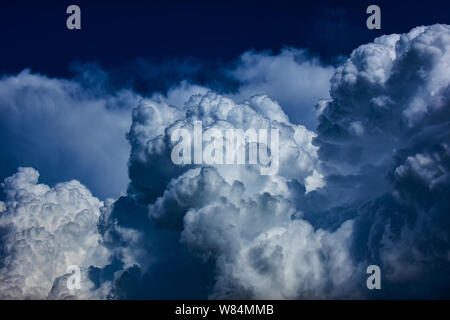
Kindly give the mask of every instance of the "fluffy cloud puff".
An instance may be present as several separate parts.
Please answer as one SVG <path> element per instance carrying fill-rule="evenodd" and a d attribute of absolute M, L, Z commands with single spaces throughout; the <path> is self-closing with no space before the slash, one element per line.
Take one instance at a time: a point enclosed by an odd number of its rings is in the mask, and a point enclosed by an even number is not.
<path fill-rule="evenodd" d="M 167 230 L 203 263 L 213 264 L 215 272 L 213 290 L 209 293 L 212 298 L 289 298 L 338 297 L 343 296 L 339 285 L 345 282 L 350 289 L 355 279 L 354 272 L 358 267 L 350 261 L 349 244 L 351 238 L 352 222 L 347 223 L 333 233 L 319 229 L 315 230 L 310 223 L 302 219 L 303 214 L 299 209 L 299 200 L 306 191 L 305 185 L 312 190 L 320 186 L 321 179 L 317 149 L 311 142 L 315 134 L 302 126 L 291 124 L 278 103 L 265 96 L 256 96 L 239 104 L 226 97 L 211 92 L 204 95 L 193 95 L 182 110 L 168 106 L 165 102 L 147 101 L 140 104 L 133 112 L 133 123 L 128 136 L 132 149 L 129 165 L 131 177 L 128 200 L 121 199 L 117 204 L 133 201 L 135 207 L 146 208 L 149 222 L 140 223 L 136 229 L 132 220 L 140 221 L 143 217 L 134 217 L 124 221 L 125 212 L 114 208 L 102 217 L 102 229 L 110 240 L 109 245 L 123 260 L 126 249 L 138 246 L 137 242 L 127 242 L 127 234 L 138 231 L 139 238 L 155 242 L 147 247 L 149 257 L 159 250 L 154 247 L 163 246 L 164 238 L 145 235 L 151 230 L 157 233 Z M 280 129 L 280 168 L 277 175 L 261 176 L 257 167 L 250 165 L 194 165 L 176 166 L 171 161 L 170 152 L 174 145 L 170 138 L 172 131 L 178 128 L 192 129 L 193 123 L 198 120 L 202 121 L 204 130 L 211 127 L 248 129 L 275 128 Z M 358 294 L 347 290 L 349 296 Z M 149 272 L 153 269 L 150 261 Z M 267 291 L 275 286 L 276 290 Z"/>
<path fill-rule="evenodd" d="M 132 76 L 118 70 L 104 71 L 92 64 L 78 65 L 74 68 L 78 76 L 70 80 L 46 77 L 26 70 L 14 76 L 4 76 L 0 81 L 0 110 L 2 114 L 0 121 L 0 154 L 0 180 L 12 174 L 18 166 L 31 166 L 38 169 L 45 183 L 55 183 L 76 178 L 87 185 L 95 194 L 104 197 L 116 197 L 125 192 L 127 182 L 126 161 L 129 154 L 129 145 L 124 137 L 131 123 L 130 112 L 145 95 L 156 101 L 163 101 L 169 105 L 182 109 L 193 94 L 206 94 L 210 89 L 203 81 L 201 86 L 196 76 L 185 70 L 190 63 L 180 61 L 169 63 L 171 72 L 158 65 L 139 65 L 138 71 L 131 67 Z M 237 61 L 226 67 L 217 65 L 213 69 L 201 64 L 192 68 L 203 74 L 217 75 L 221 82 L 235 83 L 225 86 L 222 91 L 238 102 L 258 94 L 265 93 L 282 103 L 291 119 L 312 129 L 315 123 L 313 106 L 316 98 L 327 98 L 332 67 L 323 66 L 317 59 L 307 57 L 304 51 L 286 49 L 277 55 L 247 52 Z M 128 89 L 138 73 L 143 77 L 145 90 L 138 94 Z M 163 93 L 155 92 L 158 87 L 154 82 L 161 79 L 161 73 L 170 81 Z M 169 75 L 173 73 L 178 75 L 173 80 Z M 297 112 L 301 106 L 302 113 Z M 246 74 L 253 75 L 249 79 Z"/>
<path fill-rule="evenodd" d="M 58 184 L 52 188 L 46 185 L 38 183 L 39 173 L 31 168 L 19 168 L 18 172 L 4 181 L 2 188 L 5 195 L 5 201 L 0 203 L 1 254 L 0 263 L 0 298 L 5 299 L 21 298 L 30 299 L 44 299 L 49 297 L 49 293 L 60 298 L 105 298 L 108 291 L 106 283 L 98 288 L 91 282 L 86 271 L 90 266 L 102 267 L 108 262 L 109 254 L 106 248 L 99 244 L 101 239 L 97 231 L 97 225 L 103 203 L 91 195 L 90 191 L 77 181 L 72 181 Z M 72 265 L 76 265 L 83 269 L 81 285 L 83 290 L 68 292 L 63 295 L 54 285 L 54 280 L 60 277 L 67 279 L 67 268 Z M 62 281 L 59 287 L 67 291 L 66 281 Z"/>
<path fill-rule="evenodd" d="M 449 58 L 449 27 L 444 25 L 437 25 L 429 27 L 417 27 L 407 34 L 383 36 L 371 43 L 357 48 L 346 63 L 338 68 L 331 81 L 331 100 L 323 105 L 316 143 L 320 148 L 321 159 L 327 162 L 333 169 L 345 174 L 360 172 L 367 165 L 381 166 L 392 160 L 396 151 L 400 148 L 408 147 L 418 137 L 433 126 L 448 120 L 448 89 L 450 81 L 448 75 L 450 71 Z"/>
<path fill-rule="evenodd" d="M 231 128 L 244 129 L 278 129 L 280 133 L 280 163 L 279 176 L 288 179 L 294 179 L 299 183 L 303 185 L 306 178 L 317 177 L 318 172 L 314 170 L 318 168 L 317 149 L 311 142 L 315 134 L 303 126 L 291 124 L 279 105 L 267 96 L 255 96 L 239 105 L 230 99 L 212 92 L 202 95 L 193 95 L 185 105 L 184 110 L 169 106 L 163 101 L 144 100 L 133 112 L 133 123 L 128 138 L 132 147 L 130 159 L 130 176 L 132 180 L 130 187 L 136 195 L 141 189 L 147 197 L 144 202 L 154 201 L 156 197 L 161 195 L 170 180 L 193 166 L 187 166 L 183 167 L 174 165 L 170 158 L 171 151 L 175 144 L 170 138 L 175 129 L 184 128 L 192 131 L 195 121 L 201 121 L 205 132 L 210 127 L 221 129 Z M 245 170 L 239 165 L 215 165 L 224 177 L 230 184 L 235 180 L 243 180 L 249 171 L 255 171 L 249 165 Z M 256 190 L 269 190 L 274 186 L 264 187 L 264 180 L 272 181 L 279 178 L 267 179 L 258 175 L 254 178 L 260 183 Z"/>
<path fill-rule="evenodd" d="M 256 298 L 262 299 L 327 298 L 343 296 L 342 286 L 352 287 L 353 275 L 356 268 L 350 259 L 348 245 L 352 229 L 351 222 L 343 225 L 338 231 L 331 233 L 321 230 L 316 230 L 307 222 L 301 219 L 301 213 L 297 211 L 292 201 L 280 195 L 273 195 L 268 192 L 258 193 L 252 196 L 247 196 L 244 184 L 236 181 L 230 187 L 214 170 L 204 168 L 195 178 L 190 181 L 191 185 L 187 188 L 178 184 L 185 198 L 188 191 L 193 199 L 195 194 L 202 195 L 215 192 L 209 185 L 220 186 L 220 198 L 217 194 L 214 200 L 208 199 L 205 205 L 203 200 L 190 207 L 184 217 L 184 229 L 181 235 L 181 242 L 189 246 L 204 262 L 214 261 L 217 271 L 215 283 L 211 298 Z M 207 184 L 198 183 L 197 179 L 208 180 Z M 169 190 L 174 193 L 178 191 Z"/>

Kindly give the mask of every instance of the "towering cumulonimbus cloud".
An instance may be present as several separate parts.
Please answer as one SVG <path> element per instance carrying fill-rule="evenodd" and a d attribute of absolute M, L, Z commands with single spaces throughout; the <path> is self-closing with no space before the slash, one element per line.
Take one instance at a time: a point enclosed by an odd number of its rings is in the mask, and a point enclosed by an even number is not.
<path fill-rule="evenodd" d="M 386 282 L 385 295 L 392 297 L 448 297 L 450 282 L 448 271 L 450 267 L 448 256 L 450 245 L 448 239 L 449 215 L 448 197 L 450 190 L 449 180 L 450 66 L 450 27 L 445 25 L 434 25 L 427 27 L 418 27 L 405 34 L 380 37 L 370 44 L 364 45 L 355 50 L 347 62 L 337 70 L 331 81 L 331 100 L 323 104 L 315 144 L 319 146 L 319 155 L 322 162 L 321 170 L 327 177 L 327 185 L 320 193 L 311 194 L 311 206 L 319 199 L 325 199 L 323 208 L 352 205 L 354 217 L 354 260 L 381 265 Z M 327 217 L 320 224 L 326 224 Z"/>
<path fill-rule="evenodd" d="M 132 146 L 132 150 L 129 164 L 131 181 L 128 200 L 121 199 L 101 217 L 101 229 L 108 241 L 107 246 L 123 259 L 128 248 L 140 247 L 137 241 L 127 241 L 128 234 L 138 231 L 137 239 L 146 239 L 147 257 L 156 253 L 158 246 L 180 246 L 178 242 L 164 243 L 164 237 L 155 237 L 155 233 L 170 232 L 175 239 L 201 262 L 213 267 L 215 283 L 209 296 L 213 298 L 297 298 L 340 297 L 341 284 L 346 283 L 351 288 L 357 266 L 352 263 L 349 252 L 352 230 L 352 222 L 345 223 L 336 231 L 332 233 L 320 229 L 315 230 L 310 223 L 302 219 L 301 200 L 305 193 L 320 188 L 323 184 L 316 147 L 311 143 L 315 134 L 302 126 L 292 124 L 279 105 L 267 96 L 255 96 L 240 104 L 218 94 L 211 92 L 204 95 L 195 95 L 187 102 L 183 111 L 151 101 L 141 103 L 133 112 L 133 122 L 128 138 Z M 195 121 L 201 121 L 204 130 L 211 128 L 224 130 L 228 128 L 249 129 L 278 129 L 280 133 L 280 148 L 270 152 L 279 152 L 280 166 L 277 174 L 268 176 L 261 175 L 257 165 L 194 164 L 179 166 L 173 164 L 170 155 L 175 143 L 171 139 L 172 131 L 181 128 L 192 130 Z M 133 224 L 132 220 L 138 221 L 143 217 L 125 218 L 125 210 L 131 210 L 122 204 L 131 202 L 148 214 L 148 222 Z M 152 273 L 155 268 L 151 264 L 159 262 L 146 262 L 145 272 Z M 348 289 L 349 295 L 357 296 L 358 292 Z M 140 265 L 137 257 L 132 260 Z"/>
<path fill-rule="evenodd" d="M 331 79 L 330 97 L 317 103 L 318 127 L 315 132 L 293 122 L 277 101 L 264 94 L 239 98 L 207 91 L 202 87 L 180 87 L 180 96 L 154 96 L 140 101 L 132 113 L 132 123 L 127 136 L 131 149 L 128 165 L 130 182 L 125 196 L 102 203 L 77 182 L 61 183 L 52 188 L 37 183 L 37 173 L 31 169 L 21 169 L 2 186 L 6 201 L 0 203 L 1 246 L 0 285 L 5 298 L 30 297 L 67 298 L 75 297 L 142 298 L 270 298 L 285 299 L 308 298 L 448 298 L 450 285 L 449 239 L 450 153 L 450 27 L 445 24 L 414 28 L 408 34 L 383 36 L 354 50 L 349 59 L 338 68 Z M 174 164 L 170 155 L 176 143 L 170 138 L 176 129 L 192 130 L 198 120 L 204 129 L 279 129 L 279 167 L 274 175 L 260 175 L 260 165 Z M 87 282 L 82 290 L 74 293 L 66 288 L 66 266 L 74 260 L 82 269 Z M 382 291 L 366 289 L 366 267 L 373 264 L 381 266 Z M 256 87 L 247 82 L 244 88 L 263 88 L 258 70 Z M 180 99 L 192 90 L 195 94 L 182 105 Z"/>
<path fill-rule="evenodd" d="M 194 96 L 186 103 L 184 113 L 177 109 L 176 118 L 157 133 L 141 134 L 152 130 L 153 119 L 162 109 L 155 106 L 153 111 L 137 107 L 129 137 L 133 147 L 130 162 L 131 181 L 128 198 L 147 213 L 152 228 L 169 232 L 200 261 L 213 268 L 209 296 L 213 298 L 292 298 L 363 297 L 375 294 L 365 290 L 365 267 L 374 263 L 381 267 L 386 297 L 424 297 L 435 289 L 434 295 L 443 297 L 449 285 L 447 273 L 449 244 L 446 236 L 448 204 L 443 200 L 448 196 L 448 162 L 449 54 L 450 34 L 448 25 L 415 28 L 409 34 L 384 36 L 371 43 L 357 48 L 331 79 L 331 98 L 318 103 L 319 125 L 316 133 L 291 123 L 278 104 L 266 96 L 256 96 L 240 104 L 214 93 Z M 275 176 L 263 176 L 252 166 L 191 165 L 174 166 L 169 159 L 171 147 L 170 135 L 176 127 L 191 129 L 195 120 L 201 121 L 205 127 L 278 128 L 280 132 L 280 168 Z M 113 209 L 109 224 L 117 228 L 117 218 L 124 214 Z M 115 243 L 120 248 L 124 243 L 119 236 Z"/>
<path fill-rule="evenodd" d="M 412 147 L 417 137 L 425 138 L 425 134 L 437 125 L 445 123 L 448 119 L 448 94 L 449 76 L 448 27 L 443 24 L 429 27 L 417 27 L 407 34 L 385 36 L 375 39 L 374 43 L 361 46 L 354 51 L 348 61 L 338 68 L 331 81 L 331 92 L 332 100 L 322 105 L 323 111 L 319 121 L 317 144 L 320 148 L 321 159 L 326 162 L 331 172 L 342 174 L 356 174 L 362 171 L 368 166 L 381 166 L 391 164 L 396 152 L 403 148 Z"/>

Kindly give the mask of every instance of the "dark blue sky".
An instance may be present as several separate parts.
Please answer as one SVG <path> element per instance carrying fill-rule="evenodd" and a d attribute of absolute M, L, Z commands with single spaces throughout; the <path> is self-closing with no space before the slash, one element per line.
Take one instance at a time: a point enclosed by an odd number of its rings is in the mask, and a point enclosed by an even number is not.
<path fill-rule="evenodd" d="M 109 70 L 121 67 L 127 62 L 137 58 L 150 59 L 156 63 L 179 57 L 194 57 L 203 61 L 230 61 L 248 49 L 270 49 L 276 51 L 285 46 L 308 48 L 326 60 L 342 54 L 347 54 L 360 44 L 370 41 L 379 34 L 407 32 L 416 25 L 439 23 L 449 23 L 449 13 L 450 5 L 448 1 L 365 1 L 291 1 L 251 1 L 243 3 L 239 1 L 165 1 L 161 3 L 154 1 L 103 1 L 66 0 L 60 1 L 15 1 L 10 3 L 2 2 L 0 9 L 1 58 L 0 73 L 15 73 L 25 68 L 53 76 L 70 76 L 69 64 L 74 61 L 96 61 L 104 68 Z M 367 15 L 365 11 L 369 4 L 379 4 L 382 12 L 382 31 L 367 30 L 365 26 Z M 70 31 L 66 29 L 66 7 L 71 4 L 80 5 L 82 13 L 82 30 Z"/>

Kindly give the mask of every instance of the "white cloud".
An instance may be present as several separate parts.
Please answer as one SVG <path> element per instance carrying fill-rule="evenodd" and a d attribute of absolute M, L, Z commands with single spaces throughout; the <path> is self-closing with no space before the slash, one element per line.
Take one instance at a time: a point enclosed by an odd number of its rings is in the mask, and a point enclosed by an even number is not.
<path fill-rule="evenodd" d="M 346 280 L 349 284 L 355 268 L 349 257 L 348 245 L 351 233 L 351 223 L 347 224 L 334 233 L 315 229 L 306 221 L 301 219 L 302 214 L 297 208 L 297 198 L 302 196 L 302 187 L 307 180 L 308 192 L 323 185 L 318 167 L 317 150 L 312 144 L 314 133 L 302 126 L 290 123 L 280 106 L 267 96 L 255 96 L 241 104 L 212 92 L 202 95 L 194 95 L 186 104 L 186 114 L 178 113 L 166 105 L 153 102 L 142 104 L 134 110 L 133 124 L 128 136 L 132 144 L 131 170 L 134 174 L 132 179 L 130 196 L 137 197 L 138 201 L 148 205 L 148 216 L 159 228 L 181 233 L 182 243 L 192 250 L 205 261 L 211 259 L 215 266 L 217 282 L 210 297 L 287 298 L 332 296 L 340 296 L 339 283 Z M 262 177 L 256 167 L 245 165 L 186 166 L 168 170 L 171 163 L 169 150 L 173 147 L 168 137 L 175 128 L 191 128 L 195 120 L 201 120 L 204 127 L 254 129 L 271 127 L 280 129 L 280 169 L 278 175 Z M 278 261 L 274 269 L 260 270 L 261 262 L 273 264 L 268 257 L 280 254 L 284 261 Z M 163 163 L 165 168 L 163 179 L 168 182 L 162 183 L 155 178 L 153 171 L 161 168 Z M 299 185 L 298 191 L 289 189 L 292 183 Z M 110 224 L 115 219 L 112 215 L 105 223 Z M 173 116 L 172 121 L 161 121 L 169 116 Z M 265 291 L 270 287 L 275 288 L 271 293 Z M 163 124 L 168 128 L 162 129 Z"/>
<path fill-rule="evenodd" d="M 0 219 L 2 255 L 0 259 L 0 298 L 5 299 L 19 298 L 36 299 L 46 299 L 52 287 L 55 279 L 66 274 L 68 266 L 75 265 L 85 269 L 91 266 L 102 267 L 107 264 L 109 256 L 108 250 L 100 244 L 101 238 L 97 231 L 97 223 L 103 203 L 91 195 L 90 191 L 76 180 L 58 184 L 52 188 L 43 184 L 38 184 L 39 173 L 31 168 L 19 168 L 18 172 L 4 181 L 2 188 L 6 196 L 5 201 L 1 203 Z M 84 291 L 71 293 L 76 296 L 84 293 L 94 296 L 94 292 Z M 83 278 L 83 285 L 91 285 L 89 279 Z"/>
<path fill-rule="evenodd" d="M 342 295 L 340 285 L 344 284 L 352 288 L 351 277 L 355 269 L 347 249 L 351 234 L 351 223 L 347 223 L 337 232 L 331 233 L 321 230 L 316 230 L 305 220 L 291 218 L 299 214 L 290 200 L 281 195 L 272 195 L 266 192 L 249 196 L 245 188 L 245 182 L 236 182 L 231 186 L 221 187 L 220 198 L 190 207 L 184 218 L 184 229 L 181 235 L 181 240 L 205 261 L 212 260 L 215 264 L 217 280 L 211 298 L 231 298 L 282 299 L 335 297 Z M 192 199 L 197 192 L 204 193 L 196 188 L 195 177 L 192 185 L 184 190 L 192 190 Z M 209 178 L 209 183 L 218 184 L 214 181 L 221 178 L 216 173 L 215 178 Z M 204 170 L 200 173 L 201 177 L 208 172 Z"/>
<path fill-rule="evenodd" d="M 168 269 L 175 270 L 180 289 L 192 277 L 212 290 L 208 293 L 211 298 L 343 298 L 364 297 L 371 294 L 357 288 L 364 288 L 367 264 L 380 264 L 386 297 L 448 297 L 449 218 L 450 162 L 448 125 L 449 121 L 450 81 L 448 65 L 450 48 L 450 27 L 443 25 L 415 28 L 409 34 L 384 36 L 354 50 L 348 60 L 336 70 L 331 80 L 330 96 L 314 109 L 312 105 L 329 87 L 322 82 L 334 71 L 315 61 L 305 60 L 303 51 L 285 50 L 279 56 L 245 53 L 233 75 L 243 83 L 237 94 L 228 96 L 207 91 L 202 87 L 183 83 L 165 95 L 153 95 L 151 99 L 142 99 L 132 113 L 132 123 L 127 137 L 131 147 L 129 162 L 130 183 L 126 196 L 104 205 L 77 182 L 67 182 L 53 187 L 37 184 L 37 172 L 24 168 L 4 183 L 5 202 L 0 202 L 0 225 L 5 228 L 2 249 L 5 253 L 0 270 L 2 294 L 9 297 L 72 298 L 64 287 L 64 267 L 73 260 L 79 260 L 85 275 L 90 265 L 105 266 L 109 254 L 122 261 L 112 282 L 88 283 L 82 297 L 106 296 L 129 297 L 127 290 L 139 297 L 139 288 L 161 288 L 159 276 Z M 250 165 L 196 165 L 176 166 L 171 161 L 171 133 L 178 128 L 191 129 L 196 120 L 202 121 L 204 128 L 277 128 L 280 132 L 280 167 L 277 175 L 261 176 L 257 167 Z M 66 91 L 72 92 L 73 83 L 26 74 L 5 78 L 4 82 L 26 83 L 33 93 L 47 91 L 45 87 L 36 91 L 33 86 L 51 86 L 67 101 Z M 319 114 L 317 133 L 297 124 L 293 117 L 297 99 L 301 104 L 300 121 Z M 6 119 L 15 119 L 13 106 L 22 106 L 19 93 L 7 96 L 2 105 L 10 114 Z M 58 110 L 52 103 L 44 104 L 40 93 L 33 109 Z M 197 257 L 196 265 L 180 256 L 183 249 Z M 104 103 L 84 97 L 83 102 L 89 101 L 103 112 Z M 300 91 L 311 91 L 311 96 L 299 98 Z M 92 141 L 95 146 L 102 146 L 102 141 Z M 201 263 L 209 270 L 202 274 Z"/>
<path fill-rule="evenodd" d="M 445 25 L 434 25 L 426 27 L 417 27 L 406 34 L 383 36 L 354 50 L 347 62 L 338 68 L 331 81 L 331 98 L 322 107 L 316 141 L 326 184 L 319 199 L 323 199 L 328 208 L 341 205 L 356 212 L 354 231 L 355 260 L 380 264 L 389 285 L 385 294 L 391 297 L 442 297 L 450 282 L 444 270 L 448 267 L 448 212 L 449 172 L 448 130 L 450 101 L 450 71 L 448 62 L 450 53 L 450 27 Z M 318 195 L 312 192 L 311 201 Z"/>

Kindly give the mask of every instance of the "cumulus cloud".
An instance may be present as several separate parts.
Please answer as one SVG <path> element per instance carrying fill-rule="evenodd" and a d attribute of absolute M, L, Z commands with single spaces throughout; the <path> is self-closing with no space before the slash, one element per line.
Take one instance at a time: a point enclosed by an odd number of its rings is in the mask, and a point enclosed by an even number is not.
<path fill-rule="evenodd" d="M 159 110 L 172 110 L 152 104 L 153 111 L 139 106 L 133 113 L 139 115 L 146 110 L 146 117 L 134 116 L 129 138 L 132 144 L 130 163 L 131 181 L 128 198 L 146 211 L 153 229 L 170 231 L 200 261 L 214 270 L 209 298 L 289 298 L 366 297 L 374 294 L 360 289 L 365 282 L 365 267 L 373 263 L 381 266 L 386 297 L 425 297 L 431 292 L 438 297 L 444 295 L 449 282 L 445 271 L 448 267 L 447 213 L 448 181 L 448 81 L 446 65 L 449 49 L 449 27 L 440 25 L 416 28 L 407 34 L 384 36 L 356 49 L 345 63 L 337 69 L 331 80 L 330 99 L 321 101 L 315 108 L 320 120 L 317 133 L 291 123 L 279 104 L 267 96 L 255 96 L 240 103 L 212 92 L 193 96 L 185 105 L 185 112 L 175 108 L 172 120 L 157 115 Z M 177 128 L 191 129 L 195 120 L 200 120 L 205 127 L 278 128 L 280 132 L 280 169 L 275 176 L 260 176 L 253 166 L 190 165 L 174 166 L 168 159 L 172 144 L 170 134 Z M 109 216 L 112 220 L 121 215 L 120 210 Z M 151 174 L 158 169 L 158 180 Z M 154 128 L 152 118 L 158 119 Z"/>
<path fill-rule="evenodd" d="M 5 201 L 0 203 L 2 234 L 1 284 L 6 297 L 72 298 L 72 293 L 64 287 L 66 264 L 77 259 L 89 281 L 80 297 L 146 298 L 360 298 L 364 297 L 401 298 L 447 297 L 450 284 L 448 227 L 450 149 L 449 145 L 450 27 L 443 25 L 416 28 L 405 34 L 383 36 L 354 50 L 346 62 L 336 69 L 332 77 L 329 97 L 312 107 L 329 87 L 320 85 L 334 70 L 304 59 L 303 51 L 285 50 L 280 56 L 246 53 L 233 76 L 243 82 L 236 94 L 220 94 L 185 81 L 164 94 L 155 94 L 136 103 L 127 137 L 131 148 L 128 164 L 130 182 L 125 196 L 102 203 L 77 182 L 60 183 L 53 188 L 37 183 L 37 172 L 24 168 L 3 183 Z M 170 136 L 178 129 L 192 130 L 198 120 L 204 128 L 278 129 L 280 134 L 279 169 L 274 175 L 260 175 L 260 164 L 230 165 L 200 163 L 176 165 L 171 161 L 171 152 L 176 143 Z M 285 80 L 287 91 L 297 92 L 298 87 L 312 93 L 300 102 L 311 119 L 318 115 L 316 132 L 296 121 L 293 102 L 297 95 L 288 96 L 280 84 Z M 382 274 L 382 293 L 365 290 L 366 267 L 372 264 L 380 265 Z M 29 262 L 35 259 L 40 267 L 51 272 L 39 273 Z M 302 80 L 305 74 L 314 79 L 312 86 Z M 203 148 L 213 142 L 204 141 Z M 39 260 L 46 255 L 54 258 Z"/>
<path fill-rule="evenodd" d="M 71 80 L 52 78 L 25 70 L 15 76 L 4 76 L 0 81 L 0 110 L 3 114 L 0 123 L 0 159 L 0 179 L 12 175 L 18 166 L 31 166 L 38 169 L 44 182 L 53 183 L 76 178 L 84 183 L 97 195 L 103 197 L 116 197 L 125 192 L 128 181 L 126 163 L 130 150 L 125 135 L 131 123 L 131 111 L 144 96 L 177 108 L 182 109 L 192 95 L 205 93 L 216 87 L 237 101 L 241 101 L 263 92 L 283 104 L 288 116 L 311 129 L 315 121 L 313 106 L 316 99 L 328 97 L 329 81 L 333 68 L 322 65 L 316 58 L 310 58 L 302 51 L 287 48 L 277 55 L 263 53 L 247 52 L 231 66 L 210 65 L 196 61 L 174 61 L 163 66 L 142 61 L 123 70 L 103 70 L 94 64 L 76 65 L 74 69 L 78 76 Z M 130 85 L 138 74 L 143 77 L 140 81 L 146 90 L 137 90 L 140 86 Z M 214 84 L 210 77 L 220 78 L 221 83 L 228 82 L 234 84 L 221 87 Z M 166 83 L 162 89 L 156 83 L 162 74 Z M 201 75 L 210 74 L 206 83 Z"/>
<path fill-rule="evenodd" d="M 23 298 L 30 299 L 44 299 L 49 297 L 49 293 L 60 298 L 105 298 L 108 291 L 106 282 L 100 288 L 96 288 L 87 275 L 86 269 L 92 266 L 101 267 L 107 264 L 109 256 L 108 250 L 100 244 L 101 239 L 97 230 L 97 225 L 103 203 L 93 196 L 88 189 L 75 180 L 58 184 L 52 188 L 44 184 L 38 184 L 39 173 L 31 168 L 19 168 L 18 172 L 5 180 L 1 185 L 5 196 L 5 201 L 0 203 L 1 254 L 0 259 L 0 298 L 5 299 Z M 84 268 L 81 285 L 83 289 L 76 292 L 68 292 L 64 295 L 54 285 L 55 280 L 61 277 L 66 280 L 69 275 L 67 268 L 72 265 Z M 68 291 L 66 281 L 60 281 L 59 287 Z"/>
<path fill-rule="evenodd" d="M 213 260 L 217 269 L 216 280 L 211 298 L 256 298 L 262 299 L 329 298 L 342 296 L 342 286 L 352 287 L 351 281 L 355 268 L 351 260 L 348 249 L 352 227 L 351 222 L 343 225 L 338 231 L 331 233 L 321 230 L 316 230 L 307 222 L 299 218 L 300 214 L 290 200 L 280 195 L 273 195 L 268 192 L 261 193 L 251 196 L 245 196 L 245 186 L 241 183 L 236 182 L 231 186 L 223 187 L 218 200 L 208 201 L 207 205 L 195 205 L 188 210 L 184 218 L 184 229 L 181 235 L 181 241 L 186 244 L 205 261 Z M 224 183 L 217 173 L 209 173 L 207 169 L 202 169 L 200 176 L 208 175 L 208 182 L 219 185 Z M 204 194 L 193 186 L 187 189 L 195 193 Z"/>
<path fill-rule="evenodd" d="M 419 27 L 404 35 L 391 35 L 378 38 L 373 43 L 361 46 L 354 51 L 348 61 L 336 71 L 331 81 L 331 94 L 332 98 L 322 113 L 316 141 L 323 159 L 330 163 L 334 163 L 333 168 L 343 173 L 355 173 L 368 164 L 382 165 L 390 161 L 397 150 L 409 146 L 413 140 L 412 137 L 420 135 L 432 125 L 447 120 L 449 73 L 448 26 L 437 25 L 430 27 Z"/>
<path fill-rule="evenodd" d="M 212 127 L 222 130 L 229 128 L 235 128 L 244 130 L 251 129 L 278 129 L 280 133 L 280 163 L 284 163 L 279 169 L 279 175 L 285 178 L 294 179 L 300 184 L 304 184 L 304 179 L 313 174 L 313 170 L 318 167 L 317 148 L 312 145 L 312 140 L 315 135 L 303 126 L 290 123 L 279 104 L 265 96 L 255 96 L 239 105 L 230 99 L 212 92 L 202 95 L 193 95 L 185 105 L 185 111 L 179 110 L 164 103 L 160 103 L 149 100 L 142 103 L 133 111 L 133 123 L 128 138 L 132 146 L 130 161 L 131 187 L 138 189 L 146 189 L 155 196 L 161 195 L 170 179 L 189 169 L 189 166 L 182 167 L 174 165 L 170 158 L 170 152 L 176 143 L 171 141 L 171 135 L 175 129 L 185 128 L 192 130 L 195 121 L 201 121 L 204 131 Z M 231 166 L 218 164 L 217 168 L 229 182 L 242 179 L 241 175 L 246 175 L 248 170 L 242 170 L 240 165 Z M 160 179 L 146 179 L 147 175 L 154 178 L 153 174 L 161 175 Z M 147 171 L 139 171 L 144 165 Z M 153 171 L 159 167 L 159 174 Z M 154 183 L 164 182 L 156 187 Z M 261 177 L 254 177 L 262 182 Z M 139 175 L 134 176 L 135 169 Z"/>
<path fill-rule="evenodd" d="M 255 96 L 239 104 L 230 99 L 215 93 L 193 95 L 186 104 L 184 112 L 162 102 L 144 101 L 133 112 L 133 122 L 128 138 L 132 146 L 130 161 L 131 182 L 127 201 L 123 199 L 117 203 L 131 202 L 136 207 L 145 208 L 149 219 L 137 228 L 133 228 L 129 221 L 123 223 L 125 230 L 119 227 L 125 212 L 117 207 L 103 217 L 101 227 L 111 240 L 110 247 L 122 256 L 129 243 L 126 238 L 127 233 L 139 230 L 139 235 L 147 240 L 160 242 L 146 247 L 148 257 L 154 255 L 159 245 L 165 247 L 164 238 L 146 235 L 151 230 L 156 233 L 169 232 L 203 263 L 213 265 L 215 284 L 209 296 L 215 298 L 235 298 L 239 297 L 256 298 L 290 298 L 337 297 L 343 294 L 338 290 L 340 283 L 347 282 L 350 289 L 357 266 L 350 260 L 349 245 L 352 226 L 351 221 L 332 234 L 324 230 L 315 230 L 311 224 L 304 220 L 298 203 L 308 184 L 309 191 L 322 186 L 317 149 L 312 143 L 315 134 L 301 125 L 292 124 L 278 103 L 266 96 Z M 262 177 L 256 165 L 194 165 L 176 166 L 171 161 L 170 152 L 174 145 L 170 138 L 173 131 L 180 128 L 192 130 L 195 121 L 201 121 L 205 130 L 212 127 L 221 129 L 232 128 L 246 129 L 275 128 L 280 130 L 280 167 L 276 175 Z M 158 262 L 151 262 L 145 269 L 152 273 L 152 264 Z M 302 245 L 294 241 L 303 238 Z M 276 290 L 266 291 L 275 286 Z M 137 245 L 133 240 L 131 247 Z M 141 220 L 142 216 L 133 219 Z"/>
<path fill-rule="evenodd" d="M 448 64 L 450 57 L 450 28 L 445 25 L 434 25 L 427 27 L 417 27 L 406 34 L 383 36 L 371 43 L 357 48 L 345 64 L 338 68 L 331 81 L 331 99 L 323 106 L 315 144 L 319 146 L 319 154 L 327 185 L 321 190 L 322 195 L 311 193 L 311 205 L 319 199 L 326 199 L 324 207 L 340 206 L 353 206 L 351 215 L 355 215 L 354 236 L 354 254 L 356 260 L 379 263 L 387 280 L 386 296 L 395 297 L 447 297 L 449 284 L 448 271 L 448 204 L 443 199 L 448 197 L 449 186 L 448 173 L 449 109 L 450 71 Z M 330 197 L 331 193 L 339 196 Z"/>

